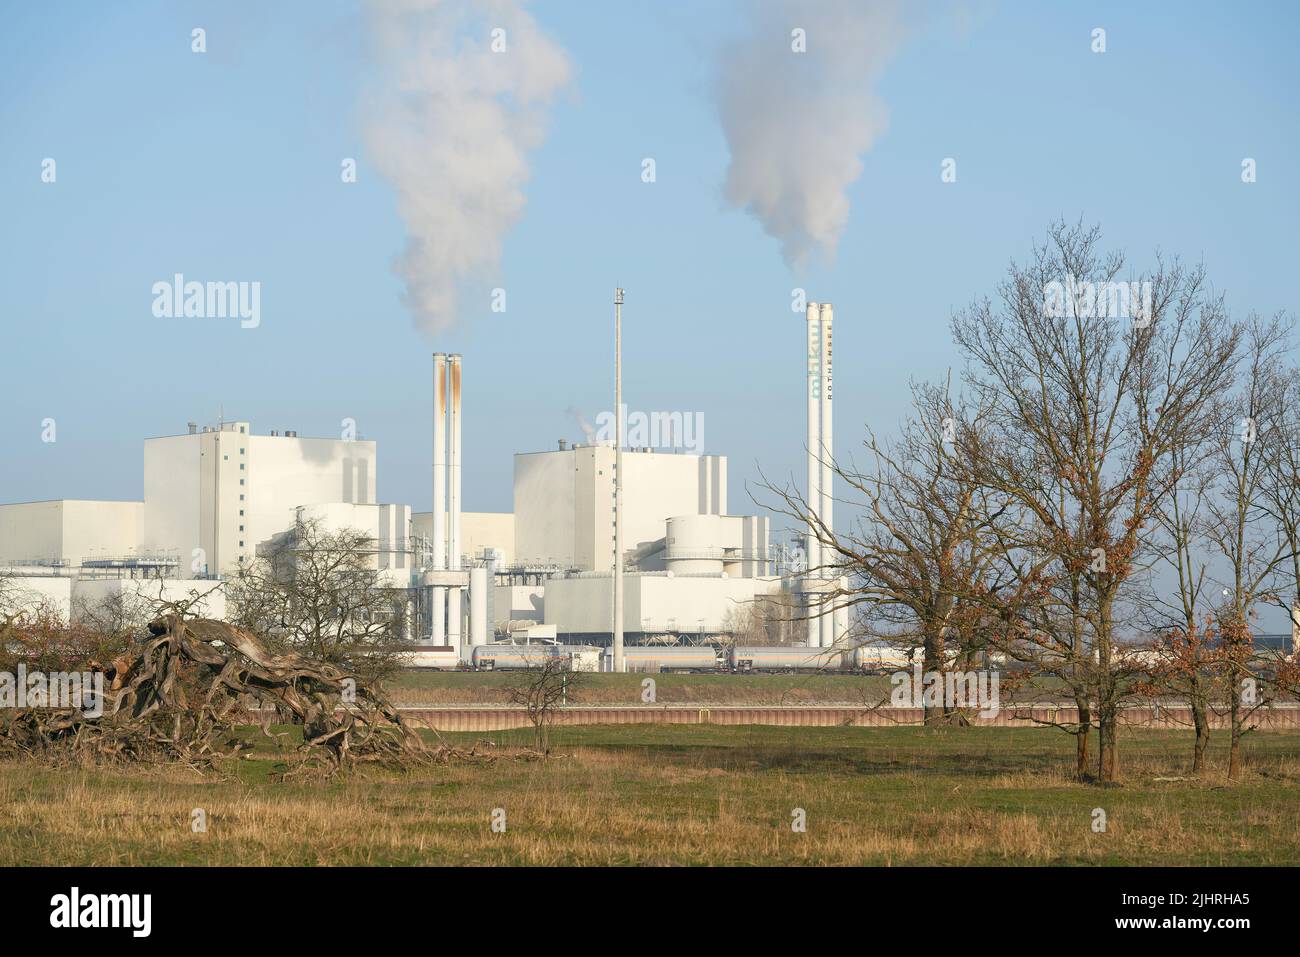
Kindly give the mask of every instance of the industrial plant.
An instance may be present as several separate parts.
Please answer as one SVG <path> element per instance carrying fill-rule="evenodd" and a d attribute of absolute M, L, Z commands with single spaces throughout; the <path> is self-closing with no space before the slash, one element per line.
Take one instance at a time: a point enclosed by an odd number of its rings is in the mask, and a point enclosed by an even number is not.
<path fill-rule="evenodd" d="M 744 624 L 783 608 L 784 634 L 762 644 L 788 646 L 781 661 L 821 667 L 827 651 L 846 646 L 848 611 L 830 610 L 824 598 L 841 580 L 826 576 L 815 530 L 808 528 L 803 553 L 773 546 L 769 517 L 728 511 L 726 456 L 623 444 L 622 423 L 614 441 L 568 444 L 513 455 L 513 512 L 464 511 L 462 486 L 463 356 L 436 352 L 432 358 L 432 511 L 415 513 L 408 503 L 377 503 L 377 447 L 374 441 L 299 436 L 293 429 L 256 434 L 248 420 L 225 421 L 143 441 L 143 501 L 59 500 L 0 505 L 0 577 L 7 579 L 10 604 L 48 607 L 74 622 L 118 594 L 165 601 L 200 595 L 196 611 L 215 619 L 226 616 L 224 584 L 304 521 L 329 531 L 358 530 L 371 542 L 370 566 L 404 606 L 402 632 L 413 664 L 424 667 L 509 667 L 516 646 L 587 649 L 599 670 L 725 666 L 729 670 L 756 670 L 755 656 L 731 647 Z M 806 312 L 806 362 L 808 501 L 829 527 L 832 513 L 832 306 L 810 302 Z M 616 342 L 621 332 L 622 289 L 616 294 Z M 616 368 L 616 408 L 622 409 L 621 368 Z"/>

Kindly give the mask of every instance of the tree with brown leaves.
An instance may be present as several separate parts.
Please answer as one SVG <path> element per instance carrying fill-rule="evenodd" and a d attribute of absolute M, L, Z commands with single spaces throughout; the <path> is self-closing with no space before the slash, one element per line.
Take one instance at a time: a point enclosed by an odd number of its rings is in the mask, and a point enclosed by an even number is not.
<path fill-rule="evenodd" d="M 1099 740 L 1096 776 L 1102 783 L 1115 781 L 1118 771 L 1117 722 L 1122 702 L 1136 692 L 1144 673 L 1121 644 L 1128 586 L 1140 576 L 1157 506 L 1164 496 L 1162 464 L 1178 449 L 1203 441 L 1213 424 L 1214 400 L 1229 383 L 1239 335 L 1219 300 L 1207 293 L 1203 270 L 1159 262 L 1155 274 L 1131 281 L 1122 255 L 1100 253 L 1100 230 L 1058 223 L 1026 266 L 1012 265 L 995 301 L 979 301 L 953 318 L 952 333 L 968 359 L 966 382 L 972 400 L 987 411 L 986 426 L 967 446 L 975 481 L 1006 506 L 995 530 L 1007 586 L 973 596 L 1002 622 L 994 638 L 1001 650 L 1033 672 L 1061 679 L 1074 696 L 1079 710 L 1078 772 L 1086 776 L 1088 729 L 1095 723 Z M 1115 309 L 1120 288 L 1128 307 Z M 1064 299 L 1050 294 L 1064 288 Z"/>

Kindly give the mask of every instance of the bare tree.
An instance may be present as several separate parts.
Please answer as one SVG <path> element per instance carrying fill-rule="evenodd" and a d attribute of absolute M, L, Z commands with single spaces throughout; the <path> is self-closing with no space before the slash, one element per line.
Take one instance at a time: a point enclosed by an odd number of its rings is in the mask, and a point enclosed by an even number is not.
<path fill-rule="evenodd" d="M 293 528 L 242 569 L 228 585 L 227 596 L 230 621 L 279 647 L 362 674 L 374 681 L 395 669 L 398 655 L 391 645 L 404 634 L 404 593 L 386 584 L 374 560 L 376 546 L 373 538 L 351 528 L 329 533 L 315 520 L 299 520 Z"/>
<path fill-rule="evenodd" d="M 507 697 L 514 704 L 525 708 L 528 719 L 534 730 L 534 738 L 536 749 L 546 755 L 550 749 L 550 730 L 557 708 L 575 700 L 575 693 L 581 689 L 585 677 L 584 673 L 571 670 L 569 657 L 560 655 L 548 654 L 531 663 L 528 669 L 519 673 L 511 685 L 506 688 Z"/>
<path fill-rule="evenodd" d="M 123 643 L 144 634 L 149 623 L 160 614 L 165 604 L 162 598 L 163 583 L 159 582 L 159 600 L 154 600 L 137 593 L 119 591 L 94 601 L 78 602 L 74 610 L 74 618 L 87 628 L 109 639 Z"/>
<path fill-rule="evenodd" d="M 1276 527 L 1285 555 L 1278 567 L 1276 587 L 1267 599 L 1286 611 L 1291 629 L 1291 654 L 1300 653 L 1300 481 L 1296 480 L 1300 473 L 1300 372 L 1291 367 L 1284 374 L 1276 417 L 1269 437 L 1268 454 L 1263 461 L 1264 470 L 1259 507 L 1270 515 Z"/>
<path fill-rule="evenodd" d="M 1228 671 L 1230 734 L 1229 778 L 1240 777 L 1241 741 L 1250 715 L 1266 702 L 1259 681 L 1250 668 L 1255 649 L 1250 624 L 1259 615 L 1256 605 L 1266 598 L 1290 555 L 1287 539 L 1267 506 L 1270 473 L 1286 439 L 1282 416 L 1288 374 L 1283 363 L 1291 327 L 1278 316 L 1266 321 L 1253 315 L 1247 324 L 1240 384 L 1230 400 L 1231 419 L 1219 422 L 1208 442 L 1215 471 L 1214 494 L 1209 497 L 1206 533 L 1211 549 L 1226 567 L 1219 612 L 1222 666 Z"/>
<path fill-rule="evenodd" d="M 737 603 L 724 614 L 721 631 L 730 644 L 742 646 L 791 646 L 796 638 L 796 623 L 799 613 L 789 592 L 772 595 L 761 595 L 749 601 Z M 799 629 L 798 636 L 802 637 L 803 632 Z"/>
<path fill-rule="evenodd" d="M 1145 675 L 1119 644 L 1126 589 L 1140 575 L 1157 505 L 1165 496 L 1163 465 L 1175 450 L 1201 442 L 1213 426 L 1214 401 L 1229 380 L 1240 331 L 1226 319 L 1221 300 L 1206 294 L 1203 270 L 1158 262 L 1156 273 L 1134 285 L 1126 279 L 1123 255 L 1099 253 L 1100 230 L 1058 223 L 1027 266 L 1012 265 L 999 291 L 999 303 L 979 301 L 953 319 L 953 336 L 968 358 L 966 382 L 974 402 L 988 411 L 986 428 L 967 445 L 975 480 L 1006 506 L 995 528 L 1006 585 L 976 595 L 1002 623 L 993 638 L 1004 652 L 1034 672 L 1062 680 L 1079 708 L 1077 762 L 1080 776 L 1086 776 L 1088 731 L 1095 720 L 1099 741 L 1097 776 L 1103 783 L 1116 780 L 1118 714 L 1125 697 L 1136 693 Z M 1062 289 L 1067 293 L 1055 303 L 1048 292 Z M 1116 309 L 1119 289 L 1128 307 Z"/>
<path fill-rule="evenodd" d="M 1155 637 L 1152 647 L 1158 659 L 1147 690 L 1154 700 L 1169 692 L 1188 703 L 1194 732 L 1193 773 L 1203 772 L 1211 731 L 1210 723 L 1213 706 L 1223 692 L 1218 629 L 1214 617 L 1210 566 L 1205 547 L 1206 503 L 1214 481 L 1212 443 L 1184 443 L 1173 448 L 1164 465 L 1160 486 L 1166 491 L 1153 513 L 1156 528 L 1149 546 L 1154 557 L 1154 574 L 1139 604 L 1143 624 Z M 1213 413 L 1222 429 L 1232 412 L 1224 400 Z M 1165 577 L 1173 581 L 1172 593 L 1164 584 Z"/>
<path fill-rule="evenodd" d="M 965 600 L 989 567 L 987 528 L 993 500 L 977 482 L 962 451 L 960 435 L 980 428 L 980 416 L 953 399 L 948 385 L 912 384 L 913 411 L 895 442 L 884 442 L 869 432 L 865 443 L 872 465 L 864 472 L 843 461 L 830 463 L 834 474 L 862 500 L 852 503 L 865 513 L 849 533 L 836 533 L 794 487 L 763 486 L 781 500 L 777 510 L 813 528 L 827 558 L 822 567 L 835 578 L 847 578 L 848 585 L 826 592 L 810 614 L 830 614 L 843 605 L 858 609 L 878 632 L 899 643 L 923 649 L 925 671 L 942 674 L 958 656 L 969 657 L 982 649 L 982 630 L 976 627 L 981 609 Z M 925 723 L 956 720 L 950 704 L 931 704 L 926 698 Z"/>

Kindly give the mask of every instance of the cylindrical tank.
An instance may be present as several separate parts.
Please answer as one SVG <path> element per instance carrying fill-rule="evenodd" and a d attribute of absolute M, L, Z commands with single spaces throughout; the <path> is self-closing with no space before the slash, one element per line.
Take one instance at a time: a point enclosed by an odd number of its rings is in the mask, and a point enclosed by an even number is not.
<path fill-rule="evenodd" d="M 716 515 L 691 515 L 667 518 L 664 559 L 667 569 L 675 575 L 701 574 L 720 575 L 723 570 L 722 525 L 723 517 Z"/>
<path fill-rule="evenodd" d="M 629 670 L 692 670 L 714 670 L 725 666 L 725 657 L 716 649 L 711 646 L 625 646 L 625 658 Z"/>
<path fill-rule="evenodd" d="M 541 667 L 547 660 L 559 656 L 567 656 L 571 653 L 569 646 L 545 644 L 534 644 L 516 645 L 505 643 L 498 643 L 473 647 L 470 657 L 470 661 L 476 670 L 490 670 L 523 669 Z"/>
<path fill-rule="evenodd" d="M 470 570 L 469 600 L 470 626 L 470 642 L 473 647 L 487 644 L 488 636 L 487 608 L 488 602 L 488 569 L 484 566 L 476 566 Z"/>
<path fill-rule="evenodd" d="M 732 649 L 732 667 L 736 672 L 757 671 L 815 671 L 838 670 L 841 666 L 841 651 L 836 649 L 812 647 L 768 646 L 743 646 Z"/>

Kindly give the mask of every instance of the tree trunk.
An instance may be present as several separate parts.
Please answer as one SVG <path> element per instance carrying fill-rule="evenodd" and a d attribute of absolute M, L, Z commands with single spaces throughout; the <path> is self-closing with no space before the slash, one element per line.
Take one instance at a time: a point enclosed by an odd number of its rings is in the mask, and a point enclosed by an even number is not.
<path fill-rule="evenodd" d="M 1242 724 L 1240 702 L 1240 692 L 1234 688 L 1232 700 L 1229 765 L 1228 775 L 1230 780 L 1239 780 L 1241 765 L 1241 750 Z"/>
<path fill-rule="evenodd" d="M 1098 780 L 1103 783 L 1111 783 L 1116 780 L 1118 768 L 1117 745 L 1117 714 L 1113 705 L 1103 704 L 1099 709 L 1099 741 Z"/>
<path fill-rule="evenodd" d="M 1291 649 L 1293 655 L 1300 655 L 1300 604 L 1293 604 L 1290 611 L 1292 631 L 1291 632 Z"/>
<path fill-rule="evenodd" d="M 932 674 L 939 674 L 942 689 L 943 673 L 944 669 L 943 640 L 941 635 L 928 630 L 924 637 L 923 679 Z M 941 700 L 938 706 L 930 705 L 925 698 L 923 685 L 923 719 L 925 726 L 939 725 L 946 721 L 945 701 Z"/>
<path fill-rule="evenodd" d="M 1076 779 L 1081 781 L 1088 780 L 1090 773 L 1090 751 L 1091 711 L 1086 700 L 1075 698 L 1078 709 L 1078 729 L 1076 733 Z"/>
<path fill-rule="evenodd" d="M 1205 756 L 1210 737 L 1210 731 L 1205 701 L 1198 695 L 1193 695 L 1190 700 L 1195 732 L 1193 775 L 1203 772 L 1205 764 Z"/>

